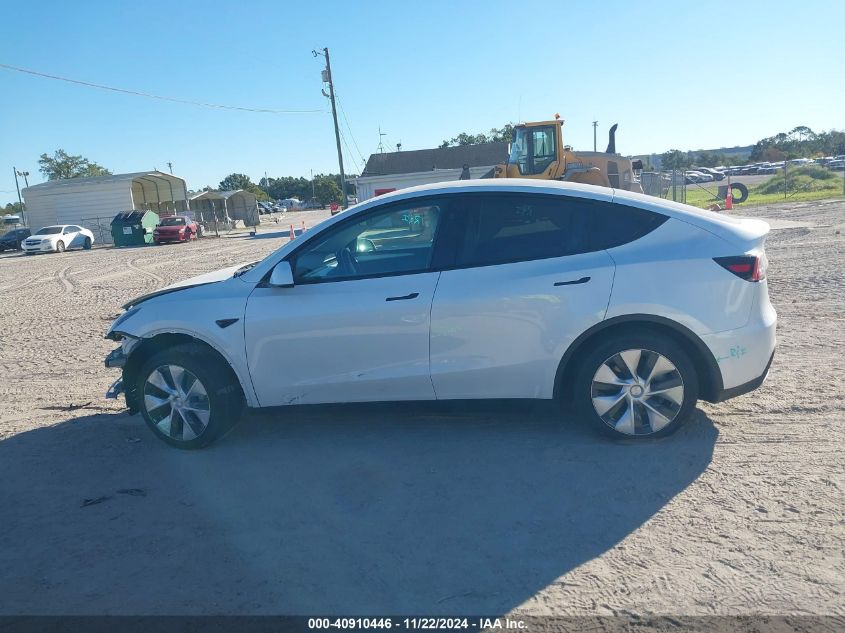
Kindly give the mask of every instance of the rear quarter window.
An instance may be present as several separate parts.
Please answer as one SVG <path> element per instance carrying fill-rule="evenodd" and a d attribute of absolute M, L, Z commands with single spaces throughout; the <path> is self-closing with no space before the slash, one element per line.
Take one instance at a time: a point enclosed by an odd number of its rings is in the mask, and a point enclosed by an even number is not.
<path fill-rule="evenodd" d="M 639 239 L 658 228 L 667 220 L 668 216 L 647 210 L 620 204 L 591 201 L 587 205 L 590 209 L 590 215 L 592 227 L 590 238 L 590 250 L 604 250 L 624 245 Z"/>

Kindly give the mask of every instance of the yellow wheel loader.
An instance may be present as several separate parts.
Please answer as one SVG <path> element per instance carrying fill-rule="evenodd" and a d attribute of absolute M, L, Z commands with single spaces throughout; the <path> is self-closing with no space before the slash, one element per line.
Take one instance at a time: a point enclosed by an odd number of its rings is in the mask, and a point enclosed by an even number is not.
<path fill-rule="evenodd" d="M 616 153 L 615 142 L 616 123 L 610 128 L 607 152 L 574 152 L 572 148 L 563 144 L 563 120 L 556 116 L 555 120 L 520 124 L 514 127 L 510 153 L 507 163 L 495 166 L 489 175 L 495 178 L 521 178 L 568 181 L 620 189 L 642 193 L 642 187 L 634 177 L 634 169 L 642 169 L 641 161 L 633 161 Z"/>

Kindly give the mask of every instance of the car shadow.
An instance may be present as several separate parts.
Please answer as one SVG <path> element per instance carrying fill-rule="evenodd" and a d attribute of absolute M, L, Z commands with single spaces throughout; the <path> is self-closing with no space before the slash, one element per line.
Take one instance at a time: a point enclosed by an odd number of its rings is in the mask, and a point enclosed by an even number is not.
<path fill-rule="evenodd" d="M 0 442 L 0 507 L 5 518 L 0 533 L 0 614 L 398 614 L 503 613 L 517 607 L 568 572 L 616 546 L 698 478 L 710 463 L 718 431 L 701 410 L 677 434 L 661 440 L 613 442 L 597 436 L 550 405 L 517 403 L 465 404 L 436 403 L 292 408 L 281 413 L 249 415 L 230 435 L 204 451 L 182 452 L 156 441 L 137 415 L 94 414 L 11 436 Z"/>

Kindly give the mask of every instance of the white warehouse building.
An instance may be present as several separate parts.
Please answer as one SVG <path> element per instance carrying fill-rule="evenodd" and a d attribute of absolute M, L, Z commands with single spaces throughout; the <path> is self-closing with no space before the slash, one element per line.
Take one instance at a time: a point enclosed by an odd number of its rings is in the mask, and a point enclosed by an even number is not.
<path fill-rule="evenodd" d="M 117 213 L 130 210 L 150 210 L 162 215 L 180 213 L 188 210 L 186 182 L 181 178 L 158 171 L 150 171 L 85 178 L 74 178 L 49 181 L 25 188 L 21 192 L 24 199 L 27 224 L 33 232 L 45 226 L 57 224 L 71 224 L 86 227 L 94 233 L 95 240 L 101 243 L 112 243 L 110 222 Z"/>

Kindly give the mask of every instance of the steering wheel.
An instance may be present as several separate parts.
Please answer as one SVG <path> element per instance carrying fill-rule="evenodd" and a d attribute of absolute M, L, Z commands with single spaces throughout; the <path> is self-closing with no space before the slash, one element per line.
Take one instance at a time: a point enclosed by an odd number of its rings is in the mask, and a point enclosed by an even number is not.
<path fill-rule="evenodd" d="M 339 252 L 338 260 L 340 269 L 343 274 L 357 274 L 359 271 L 358 264 L 354 257 L 350 248 L 346 247 Z"/>

